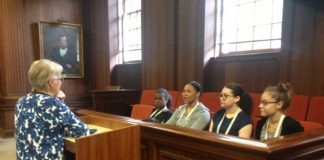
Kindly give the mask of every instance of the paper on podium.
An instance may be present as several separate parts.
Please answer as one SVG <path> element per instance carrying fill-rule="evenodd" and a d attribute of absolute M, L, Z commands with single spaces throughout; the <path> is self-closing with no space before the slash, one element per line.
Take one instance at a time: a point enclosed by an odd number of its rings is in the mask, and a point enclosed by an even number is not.
<path fill-rule="evenodd" d="M 93 134 L 91 135 L 99 134 L 104 132 L 108 132 L 112 130 L 112 129 L 99 126 L 91 124 L 87 124 L 88 128 L 93 129 L 97 129 L 97 131 Z M 66 137 L 65 140 L 67 140 L 71 142 L 75 143 L 75 139 L 77 138 L 70 137 Z"/>

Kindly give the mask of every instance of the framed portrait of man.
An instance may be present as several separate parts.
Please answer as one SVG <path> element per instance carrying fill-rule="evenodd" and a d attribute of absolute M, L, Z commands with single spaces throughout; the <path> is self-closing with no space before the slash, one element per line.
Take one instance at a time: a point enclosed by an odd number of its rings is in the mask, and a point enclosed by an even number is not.
<path fill-rule="evenodd" d="M 83 49 L 83 35 L 82 26 L 79 24 L 64 23 L 52 22 L 39 22 L 38 26 L 39 30 L 40 57 L 42 60 L 43 58 L 52 60 L 60 64 L 63 68 L 63 73 L 66 78 L 84 78 Z"/>

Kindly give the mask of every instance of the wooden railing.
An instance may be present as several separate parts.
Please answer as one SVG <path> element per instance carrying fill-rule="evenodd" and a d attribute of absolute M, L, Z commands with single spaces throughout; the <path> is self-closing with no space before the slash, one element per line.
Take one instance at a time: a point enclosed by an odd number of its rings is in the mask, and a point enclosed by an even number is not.
<path fill-rule="evenodd" d="M 193 159 L 197 160 L 226 159 L 240 160 L 245 159 L 249 160 L 296 159 L 319 159 L 324 158 L 324 129 L 319 129 L 295 134 L 263 142 L 257 140 L 240 138 L 233 136 L 228 136 L 211 133 L 204 131 L 199 131 L 160 124 L 143 122 L 139 120 L 135 120 L 131 118 L 86 110 L 80 110 L 76 113 L 81 116 L 84 115 L 93 115 L 113 120 L 127 121 L 129 123 L 139 124 L 140 126 L 142 158 L 140 159 L 147 160 L 172 159 Z"/>

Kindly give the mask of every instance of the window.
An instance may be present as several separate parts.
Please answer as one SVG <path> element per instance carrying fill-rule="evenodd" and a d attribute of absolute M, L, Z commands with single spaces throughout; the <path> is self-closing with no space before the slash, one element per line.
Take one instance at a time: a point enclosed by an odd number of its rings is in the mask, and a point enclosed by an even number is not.
<path fill-rule="evenodd" d="M 142 44 L 141 31 L 141 0 L 118 0 L 119 32 L 119 55 L 118 59 L 119 63 L 128 63 L 132 62 L 141 61 L 142 57 L 142 47 L 141 42 Z"/>
<path fill-rule="evenodd" d="M 279 51 L 281 47 L 282 11 L 283 13 L 283 0 L 218 0 L 217 17 L 216 37 L 217 41 L 216 48 L 216 55 L 250 54 L 253 53 L 264 53 L 268 52 Z"/>

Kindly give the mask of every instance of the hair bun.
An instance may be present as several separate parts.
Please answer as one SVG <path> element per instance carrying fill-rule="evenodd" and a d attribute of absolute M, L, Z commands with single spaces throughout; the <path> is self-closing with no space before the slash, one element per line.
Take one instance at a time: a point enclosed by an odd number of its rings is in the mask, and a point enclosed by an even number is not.
<path fill-rule="evenodd" d="M 279 82 L 277 86 L 278 86 L 280 92 L 283 92 L 288 94 L 289 96 L 290 97 L 293 93 L 292 87 L 291 87 L 290 83 L 286 82 Z"/>

